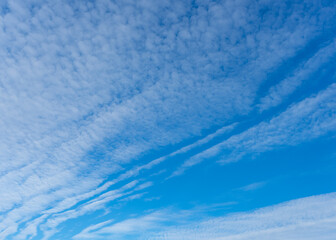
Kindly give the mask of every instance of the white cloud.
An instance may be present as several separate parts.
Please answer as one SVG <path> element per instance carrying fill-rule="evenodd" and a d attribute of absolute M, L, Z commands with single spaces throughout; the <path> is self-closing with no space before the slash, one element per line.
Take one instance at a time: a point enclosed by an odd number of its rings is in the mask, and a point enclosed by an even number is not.
<path fill-rule="evenodd" d="M 274 117 L 269 121 L 262 122 L 238 134 L 234 135 L 223 141 L 197 154 L 184 162 L 177 170 L 172 173 L 171 177 L 182 174 L 185 170 L 201 162 L 206 159 L 217 156 L 219 162 L 226 163 L 239 160 L 246 154 L 260 153 L 271 150 L 277 147 L 294 145 L 314 139 L 336 130 L 336 101 L 336 84 L 331 84 L 328 88 L 320 92 L 316 95 L 305 99 L 298 103 L 292 105 L 285 111 Z"/>
<path fill-rule="evenodd" d="M 307 3 L 307 7 L 295 4 L 293 11 L 288 11 L 281 3 L 266 1 L 257 5 L 250 1 L 243 2 L 201 3 L 198 9 L 192 9 L 189 2 L 171 1 L 139 1 L 132 3 L 118 3 L 102 0 L 91 2 L 71 1 L 20 1 L 1 1 L 0 24 L 0 55 L 2 60 L 0 64 L 0 191 L 0 235 L 3 239 L 18 232 L 23 240 L 27 234 L 36 234 L 39 225 L 47 223 L 51 226 L 85 212 L 78 204 L 86 200 L 109 200 L 116 199 L 111 195 L 98 195 L 110 193 L 112 185 L 156 164 L 159 160 L 132 170 L 126 169 L 124 176 L 120 172 L 129 162 L 134 162 L 150 150 L 157 150 L 163 146 L 179 143 L 187 138 L 197 136 L 214 125 L 224 125 L 235 117 L 245 115 L 251 110 L 258 87 L 265 79 L 265 73 L 273 70 L 287 58 L 296 54 L 307 42 L 318 34 L 317 30 L 332 18 L 334 9 L 322 8 L 316 3 Z M 262 21 L 256 16 L 263 5 L 286 12 L 284 19 L 268 14 Z M 116 179 L 101 186 L 111 174 L 117 175 Z M 215 135 L 211 135 L 203 141 L 211 140 Z M 189 18 L 189 9 L 193 12 Z"/>
<path fill-rule="evenodd" d="M 103 239 L 107 235 L 112 236 L 119 237 L 123 235 L 131 235 L 135 233 L 148 231 L 149 230 L 157 229 L 160 224 L 164 220 L 165 212 L 157 211 L 141 217 L 137 218 L 128 219 L 120 222 L 115 223 L 111 225 L 102 227 L 99 229 L 90 227 L 84 230 L 72 238 L 77 239 Z"/>
<path fill-rule="evenodd" d="M 291 94 L 305 81 L 309 80 L 310 76 L 319 69 L 326 63 L 330 62 L 335 57 L 336 51 L 336 43 L 334 39 L 331 43 L 321 49 L 309 59 L 290 76 L 291 77 L 286 78 L 276 85 L 271 87 L 267 96 L 263 97 L 260 101 L 261 102 L 259 106 L 260 110 L 263 111 L 275 106 L 279 104 L 287 97 Z"/>
<path fill-rule="evenodd" d="M 198 213 L 197 209 L 188 212 L 169 209 L 155 212 L 142 216 L 108 224 L 93 225 L 99 227 L 89 227 L 74 237 L 74 239 L 103 239 L 107 237 L 118 237 L 118 239 L 127 239 L 131 234 L 134 239 L 158 239 L 167 240 L 172 239 L 177 240 L 182 239 L 186 240 L 190 239 L 197 240 L 212 240 L 257 239 L 261 240 L 265 239 L 305 239 L 309 240 L 320 239 L 330 240 L 335 238 L 336 234 L 334 226 L 336 222 L 336 193 L 314 196 L 291 201 L 249 212 L 244 212 L 232 214 L 222 217 L 206 217 L 202 220 L 195 220 Z M 177 226 L 175 222 L 179 222 Z"/>
<path fill-rule="evenodd" d="M 251 191 L 261 188 L 266 185 L 266 182 L 254 182 L 256 183 L 249 184 L 238 189 L 240 190 L 247 191 Z"/>
<path fill-rule="evenodd" d="M 197 240 L 206 239 L 210 240 L 215 239 L 231 240 L 236 239 L 294 239 L 334 239 L 336 235 L 336 230 L 332 227 L 336 223 L 335 194 L 331 194 L 316 196 L 295 200 L 270 207 L 262 208 L 252 212 L 234 214 L 224 217 L 214 218 L 201 222 L 196 222 L 189 225 L 173 228 L 158 234 L 154 234 L 147 239 L 186 239 L 192 239 Z"/>

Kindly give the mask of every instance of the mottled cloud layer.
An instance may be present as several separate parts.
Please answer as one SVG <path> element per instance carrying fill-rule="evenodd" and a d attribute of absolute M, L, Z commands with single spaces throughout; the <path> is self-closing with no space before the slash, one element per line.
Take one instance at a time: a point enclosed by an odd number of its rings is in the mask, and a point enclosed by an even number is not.
<path fill-rule="evenodd" d="M 293 145 L 322 136 L 335 131 L 335 84 L 330 83 L 296 101 L 286 103 L 289 97 L 307 81 L 311 75 L 334 60 L 335 47 L 333 29 L 336 8 L 332 3 L 324 4 L 320 1 L 224 1 L 111 1 L 107 0 L 87 1 L 32 1 L 9 0 L 0 2 L 0 239 L 51 239 L 59 230 L 59 225 L 69 220 L 106 208 L 107 204 L 123 199 L 127 201 L 144 195 L 146 190 L 156 184 L 150 180 L 150 170 L 155 167 L 170 174 L 165 179 L 182 174 L 188 168 L 212 156 L 217 156 L 220 163 L 239 160 L 244 155 L 267 151 L 281 145 Z M 254 122 L 249 128 L 233 132 L 240 123 L 253 114 L 262 114 L 284 103 L 288 105 L 273 112 L 270 120 Z M 159 164 L 186 153 L 191 154 L 176 166 L 163 167 Z M 178 144 L 177 149 L 154 159 L 143 157 Z M 161 219 L 159 213 L 144 218 L 142 227 L 146 229 L 149 222 Z M 271 76 L 286 69 L 280 80 Z M 111 228 L 122 229 L 123 224 Z M 309 48 L 310 54 L 303 54 Z"/>

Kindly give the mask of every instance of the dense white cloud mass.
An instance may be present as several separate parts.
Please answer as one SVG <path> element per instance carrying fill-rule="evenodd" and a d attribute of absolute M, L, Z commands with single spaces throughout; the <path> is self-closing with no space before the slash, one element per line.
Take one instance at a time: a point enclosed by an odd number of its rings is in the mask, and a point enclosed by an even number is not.
<path fill-rule="evenodd" d="M 280 105 L 307 80 L 309 75 L 335 59 L 335 38 L 325 34 L 333 31 L 332 24 L 335 19 L 336 7 L 332 4 L 324 4 L 320 1 L 251 1 L 247 0 L 229 1 L 117 1 L 103 0 L 91 1 L 7 0 L 0 3 L 0 239 L 50 239 L 58 232 L 60 224 L 100 209 L 115 200 L 140 198 L 154 183 L 140 174 L 172 157 L 192 151 L 198 152 L 183 163 L 181 168 L 171 170 L 170 176 L 180 175 L 188 168 L 211 156 L 219 156 L 220 162 L 234 161 L 247 154 L 266 151 L 281 145 L 293 145 L 328 134 L 336 130 L 335 111 L 336 84 L 329 84 L 290 106 L 282 112 L 275 112 L 270 120 L 257 123 L 244 131 L 230 134 L 242 119 L 254 113 L 260 114 Z M 322 36 L 326 45 L 309 55 L 299 58 L 313 40 Z M 141 157 L 179 143 L 179 149 L 155 159 Z M 291 75 L 277 81 L 268 77 L 274 72 L 281 71 L 288 60 L 298 63 L 285 68 Z M 150 221 L 160 221 L 162 212 L 142 218 L 142 228 L 150 229 Z M 132 228 L 120 223 L 101 233 Z M 332 194 L 325 201 L 335 201 Z M 189 144 L 184 144 L 191 139 L 199 139 Z M 262 88 L 267 88 L 264 95 L 260 94 Z M 215 144 L 211 141 L 226 138 Z M 204 137 L 211 129 L 218 129 Z M 160 169 L 168 172 L 172 169 Z"/>

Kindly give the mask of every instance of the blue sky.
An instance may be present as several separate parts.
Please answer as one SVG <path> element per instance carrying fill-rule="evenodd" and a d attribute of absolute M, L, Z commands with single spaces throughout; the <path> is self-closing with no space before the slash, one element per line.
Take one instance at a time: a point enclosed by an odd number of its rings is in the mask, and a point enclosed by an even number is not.
<path fill-rule="evenodd" d="M 155 240 L 283 240 L 331 240 L 336 239 L 336 78 L 336 2 L 331 0 L 283 1 L 264 0 L 204 1 L 200 0 L 124 1 L 100 0 L 95 1 L 1 0 L 0 8 L 0 239 L 11 240 L 110 240 Z"/>

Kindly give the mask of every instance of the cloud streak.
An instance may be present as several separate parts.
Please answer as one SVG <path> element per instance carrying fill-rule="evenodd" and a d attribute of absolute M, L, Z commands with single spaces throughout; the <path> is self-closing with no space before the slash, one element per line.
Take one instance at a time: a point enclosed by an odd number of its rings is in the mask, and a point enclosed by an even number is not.
<path fill-rule="evenodd" d="M 197 154 L 184 162 L 181 167 L 172 173 L 172 177 L 182 174 L 185 170 L 207 159 L 219 156 L 221 160 L 217 160 L 221 163 L 227 163 L 239 160 L 244 156 L 248 154 L 257 154 L 263 152 L 269 151 L 277 147 L 287 146 L 291 146 L 315 139 L 336 130 L 336 104 L 335 100 L 336 92 L 336 84 L 331 84 L 328 88 L 322 91 L 315 96 L 309 97 L 298 103 L 291 106 L 285 111 L 276 116 L 269 121 L 262 122 L 238 134 L 232 136 L 222 142 L 215 145 Z"/>
<path fill-rule="evenodd" d="M 187 220 L 185 223 L 175 226 L 168 223 L 174 218 L 179 217 L 181 221 L 186 216 L 183 212 L 172 214 L 166 211 L 162 212 L 155 212 L 136 218 L 129 219 L 115 223 L 106 223 L 87 228 L 73 239 L 103 239 L 107 236 L 117 236 L 121 239 L 127 239 L 128 234 L 135 234 L 133 239 L 160 239 L 164 240 L 175 239 L 193 239 L 200 240 L 204 239 L 213 240 L 224 239 L 222 240 L 245 239 L 312 239 L 321 238 L 327 240 L 335 238 L 336 232 L 333 226 L 336 222 L 335 193 L 328 194 L 310 197 L 294 200 L 280 204 L 255 210 L 250 212 L 244 212 L 232 214 L 222 217 L 208 217 L 199 221 Z"/>

